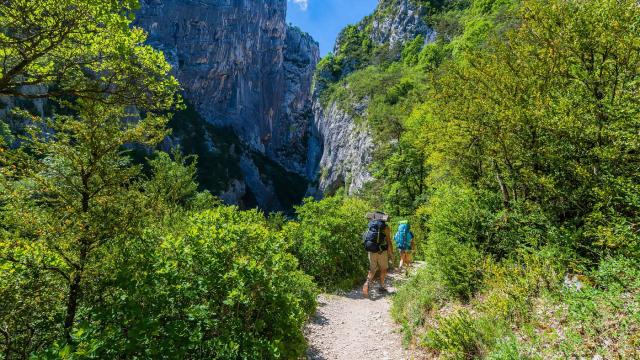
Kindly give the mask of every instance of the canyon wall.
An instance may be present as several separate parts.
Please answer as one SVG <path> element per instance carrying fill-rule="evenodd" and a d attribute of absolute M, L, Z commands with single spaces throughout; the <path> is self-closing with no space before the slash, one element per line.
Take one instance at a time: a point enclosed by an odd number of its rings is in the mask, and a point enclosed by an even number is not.
<path fill-rule="evenodd" d="M 136 14 L 136 25 L 144 28 L 149 34 L 148 43 L 164 52 L 183 88 L 186 101 L 206 124 L 199 125 L 205 132 L 204 141 L 210 143 L 210 151 L 227 152 L 233 151 L 239 160 L 239 170 L 218 177 L 227 177 L 227 188 L 220 190 L 220 184 L 210 189 L 231 203 L 238 203 L 251 191 L 258 207 L 272 210 L 287 207 L 279 201 L 280 195 L 275 183 L 283 179 L 272 179 L 276 174 L 297 182 L 315 180 L 320 155 L 319 144 L 313 122 L 311 83 L 319 55 L 318 44 L 307 34 L 286 24 L 287 0 L 141 0 L 141 7 Z M 218 127 L 230 127 L 242 144 L 231 149 L 211 134 Z M 202 136 L 191 131 L 173 138 L 171 143 L 185 146 L 188 141 L 203 141 Z M 260 170 L 267 167 L 255 163 L 258 157 L 273 169 L 274 164 L 283 168 L 272 174 Z M 206 161 L 207 155 L 198 154 Z M 174 123 L 175 128 L 184 125 Z M 305 193 L 294 195 L 301 198 Z"/>

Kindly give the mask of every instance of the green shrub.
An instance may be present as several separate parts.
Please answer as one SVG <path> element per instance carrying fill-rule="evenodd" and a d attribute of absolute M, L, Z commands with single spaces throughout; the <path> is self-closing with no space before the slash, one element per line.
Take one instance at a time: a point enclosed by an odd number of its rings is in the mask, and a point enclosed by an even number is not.
<path fill-rule="evenodd" d="M 498 321 L 506 321 L 519 325 L 527 322 L 532 315 L 533 301 L 545 291 L 556 291 L 561 283 L 565 267 L 558 250 L 551 248 L 546 248 L 541 251 L 531 252 L 522 250 L 517 257 L 499 262 L 489 261 L 485 262 L 485 278 L 482 285 L 483 289 L 479 297 L 483 299 L 477 303 L 476 307 L 489 317 Z"/>
<path fill-rule="evenodd" d="M 622 257 L 617 257 L 604 260 L 600 264 L 599 268 L 594 272 L 594 276 L 597 286 L 600 288 L 608 290 L 617 290 L 622 291 L 635 289 L 636 290 L 640 289 L 640 264 L 637 259 Z"/>
<path fill-rule="evenodd" d="M 485 242 L 488 236 L 486 232 L 493 216 L 491 209 L 481 202 L 481 199 L 478 194 L 468 187 L 449 185 L 442 185 L 435 190 L 428 203 L 422 211 L 428 220 L 426 224 L 431 236 L 449 238 L 461 243 L 466 243 L 479 244 Z"/>
<path fill-rule="evenodd" d="M 540 324 L 539 328 L 546 331 L 537 332 L 522 348 L 531 348 L 531 354 L 539 354 L 543 359 L 561 354 L 565 357 L 590 358 L 597 354 L 607 359 L 634 359 L 640 357 L 640 337 L 637 332 L 640 327 L 640 269 L 636 259 L 619 257 L 602 260 L 598 268 L 578 277 L 583 285 L 579 291 L 572 287 L 565 288 L 544 298 L 544 302 L 537 307 L 536 313 L 545 314 L 535 319 Z M 562 330 L 548 330 L 549 324 L 555 324 L 558 320 L 562 321 Z M 557 335 L 561 331 L 562 337 Z"/>
<path fill-rule="evenodd" d="M 367 256 L 362 244 L 362 234 L 366 229 L 367 221 L 365 215 L 371 209 L 364 201 L 353 198 L 332 197 L 319 201 L 308 199 L 300 206 L 296 208 L 298 221 L 288 223 L 283 230 L 284 235 L 293 245 L 292 251 L 299 260 L 301 268 L 308 274 L 313 276 L 319 286 L 326 289 L 349 288 L 357 281 L 364 279 L 368 266 Z"/>
<path fill-rule="evenodd" d="M 428 347 L 440 351 L 446 358 L 457 359 L 470 359 L 479 357 L 481 353 L 483 339 L 480 331 L 471 314 L 465 310 L 460 310 L 446 317 L 437 318 L 437 325 L 425 333 L 423 340 L 423 344 Z"/>
<path fill-rule="evenodd" d="M 419 329 L 423 325 L 425 317 L 433 310 L 437 310 L 449 297 L 436 273 L 432 267 L 425 267 L 418 270 L 416 274 L 410 278 L 399 288 L 394 296 L 391 311 L 393 318 L 404 326 L 405 336 L 408 331 L 412 332 Z"/>
<path fill-rule="evenodd" d="M 492 350 L 486 357 L 487 360 L 516 360 L 525 359 L 525 357 L 520 354 L 519 346 L 518 342 L 516 338 L 512 336 L 501 339 L 497 342 Z"/>
<path fill-rule="evenodd" d="M 469 299 L 477 289 L 481 280 L 482 257 L 475 244 L 482 242 L 483 223 L 487 217 L 486 210 L 482 208 L 473 192 L 465 188 L 445 185 L 437 189 L 426 206 L 418 211 L 427 219 L 425 226 L 429 233 L 424 255 L 428 266 L 435 270 L 441 283 L 450 295 L 464 299 Z"/>
<path fill-rule="evenodd" d="M 91 291 L 99 296 L 91 300 L 75 335 L 78 344 L 75 356 L 79 358 L 137 358 L 286 359 L 298 358 L 304 354 L 306 344 L 302 331 L 304 323 L 315 307 L 316 290 L 310 278 L 299 270 L 297 260 L 288 252 L 290 244 L 269 226 L 263 215 L 257 211 L 242 212 L 233 207 L 219 207 L 189 217 L 184 235 L 163 235 L 163 229 L 149 230 L 146 241 L 137 243 L 136 249 L 122 249 L 111 254 L 114 258 L 112 265 L 100 271 L 108 276 L 96 287 L 102 287 L 101 291 Z M 68 351 L 63 348 L 51 351 L 62 353 Z"/>
<path fill-rule="evenodd" d="M 433 267 L 438 274 L 439 279 L 449 295 L 464 300 L 469 300 L 479 287 L 482 279 L 482 256 L 471 244 L 462 244 L 453 239 L 446 237 L 433 234 L 429 239 L 427 254 L 427 266 Z"/>

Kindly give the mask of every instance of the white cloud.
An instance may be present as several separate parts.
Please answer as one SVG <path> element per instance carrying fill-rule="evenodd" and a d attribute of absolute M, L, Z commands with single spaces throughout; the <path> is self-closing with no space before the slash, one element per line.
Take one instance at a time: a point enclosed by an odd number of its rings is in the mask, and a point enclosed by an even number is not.
<path fill-rule="evenodd" d="M 302 11 L 306 11 L 308 7 L 308 4 L 309 0 L 289 0 L 287 1 L 292 2 L 298 5 Z"/>

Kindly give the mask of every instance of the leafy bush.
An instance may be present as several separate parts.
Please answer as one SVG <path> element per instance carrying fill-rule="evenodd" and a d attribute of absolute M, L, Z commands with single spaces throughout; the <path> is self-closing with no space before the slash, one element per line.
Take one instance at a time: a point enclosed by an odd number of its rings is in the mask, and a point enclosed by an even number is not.
<path fill-rule="evenodd" d="M 351 287 L 356 281 L 364 279 L 368 266 L 367 256 L 362 244 L 362 234 L 366 229 L 367 221 L 365 217 L 370 208 L 364 201 L 353 198 L 332 197 L 317 201 L 307 199 L 304 204 L 296 208 L 298 221 L 288 223 L 283 230 L 284 235 L 293 245 L 292 251 L 299 260 L 301 268 L 308 274 L 313 276 L 319 286 L 328 289 Z"/>
<path fill-rule="evenodd" d="M 442 185 L 435 190 L 423 212 L 427 217 L 427 226 L 430 236 L 446 238 L 449 238 L 461 243 L 467 243 L 478 244 L 486 242 L 488 223 L 493 215 L 491 211 L 482 203 L 478 195 L 471 189 L 467 187 L 451 185 Z"/>
<path fill-rule="evenodd" d="M 601 262 L 599 268 L 594 272 L 594 276 L 597 286 L 600 288 L 610 290 L 627 291 L 640 289 L 640 264 L 637 259 L 621 257 L 607 259 Z"/>
<path fill-rule="evenodd" d="M 478 357 L 519 359 L 520 349 L 512 329 L 525 326 L 533 320 L 537 299 L 544 294 L 558 292 L 566 262 L 557 248 L 545 248 L 535 252 L 521 251 L 517 256 L 497 262 L 490 257 L 485 257 L 479 270 L 483 274 L 482 278 L 471 276 L 476 293 L 462 304 L 457 301 L 462 295 L 454 290 L 464 289 L 464 278 L 455 282 L 456 276 L 462 275 L 452 270 L 444 273 L 439 266 L 434 266 L 428 261 L 434 259 L 434 254 L 428 255 L 426 266 L 402 286 L 394 298 L 393 311 L 394 318 L 401 323 L 408 342 L 412 338 L 422 338 L 421 345 L 436 351 L 446 358 L 464 359 Z M 442 264 L 451 263 L 453 268 L 460 269 L 460 261 L 451 256 L 445 256 Z M 443 250 L 444 255 L 450 250 Z"/>
<path fill-rule="evenodd" d="M 533 323 L 537 325 L 537 331 L 529 338 L 525 338 L 526 342 L 520 349 L 530 349 L 530 354 L 546 358 L 561 354 L 565 357 L 593 358 L 596 354 L 606 358 L 634 359 L 640 357 L 640 337 L 638 331 L 640 323 L 640 267 L 636 259 L 619 257 L 602 260 L 598 268 L 579 277 L 583 287 L 578 291 L 573 287 L 568 287 L 544 297 L 533 312 L 536 316 Z M 562 328 L 558 329 L 556 324 L 562 320 Z"/>
<path fill-rule="evenodd" d="M 442 318 L 437 319 L 438 324 L 424 335 L 423 342 L 427 347 L 441 351 L 446 357 L 454 359 L 468 359 L 477 357 L 481 354 L 482 335 L 469 311 L 464 310 L 459 310 L 453 314 Z"/>
<path fill-rule="evenodd" d="M 431 266 L 438 274 L 439 279 L 449 295 L 464 300 L 469 300 L 478 288 L 482 278 L 482 256 L 471 244 L 462 244 L 451 238 L 440 236 L 430 236 L 427 248 L 427 266 Z"/>
<path fill-rule="evenodd" d="M 414 337 L 414 333 L 419 332 L 424 325 L 425 319 L 431 312 L 438 309 L 450 298 L 433 268 L 427 266 L 418 270 L 415 275 L 409 278 L 397 291 L 393 298 L 391 313 L 395 321 L 401 324 L 406 343 L 410 342 Z"/>
<path fill-rule="evenodd" d="M 453 186 L 443 186 L 433 194 L 425 212 L 428 217 L 426 226 L 429 232 L 425 253 L 425 258 L 428 266 L 433 267 L 447 292 L 452 296 L 467 300 L 471 297 L 480 284 L 482 260 L 481 254 L 474 245 L 482 242 L 484 237 L 483 230 L 483 223 L 487 217 L 486 212 L 479 204 L 475 195 L 471 190 Z"/>
<path fill-rule="evenodd" d="M 270 229 L 263 215 L 256 211 L 242 212 L 233 207 L 219 207 L 189 217 L 184 234 L 164 235 L 163 229 L 149 230 L 144 241 L 137 243 L 134 249 L 112 249 L 113 263 L 100 271 L 105 275 L 83 313 L 83 319 L 74 336 L 78 343 L 75 356 L 79 358 L 135 358 L 288 359 L 299 358 L 305 352 L 306 344 L 302 331 L 304 323 L 315 307 L 316 290 L 310 278 L 299 270 L 297 261 L 288 251 L 290 244 L 279 234 Z M 54 349 L 49 352 L 63 354 L 68 348 Z"/>
<path fill-rule="evenodd" d="M 506 321 L 520 325 L 530 320 L 532 315 L 533 301 L 545 291 L 558 289 L 563 275 L 564 267 L 559 252 L 555 249 L 546 249 L 534 253 L 522 251 L 516 258 L 504 260 L 498 263 L 491 261 L 485 262 L 485 270 L 486 276 L 482 285 L 483 289 L 479 297 L 481 301 L 476 302 L 475 306 L 490 318 L 496 321 Z"/>

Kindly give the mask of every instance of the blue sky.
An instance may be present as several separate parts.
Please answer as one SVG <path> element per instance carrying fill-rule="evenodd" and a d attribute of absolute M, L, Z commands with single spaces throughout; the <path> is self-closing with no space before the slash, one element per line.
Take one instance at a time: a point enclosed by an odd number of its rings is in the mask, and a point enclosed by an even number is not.
<path fill-rule="evenodd" d="M 287 21 L 299 27 L 312 35 L 314 39 L 320 43 L 320 49 L 322 57 L 333 50 L 334 43 L 339 32 L 348 24 L 353 24 L 357 22 L 367 15 L 371 14 L 377 5 L 378 0 L 288 0 L 288 10 Z"/>

